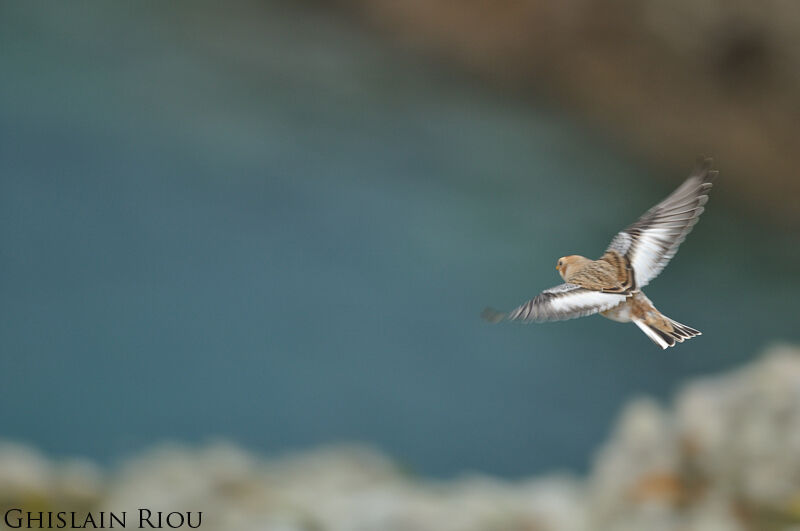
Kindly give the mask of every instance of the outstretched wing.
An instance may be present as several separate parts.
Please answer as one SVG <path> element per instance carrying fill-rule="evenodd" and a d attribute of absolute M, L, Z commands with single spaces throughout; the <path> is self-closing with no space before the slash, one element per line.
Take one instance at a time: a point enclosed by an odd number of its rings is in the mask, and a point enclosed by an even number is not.
<path fill-rule="evenodd" d="M 504 319 L 516 321 L 533 322 L 552 321 L 570 319 L 593 314 L 612 308 L 625 301 L 627 296 L 623 294 L 605 293 L 586 289 L 574 284 L 567 283 L 545 290 L 537 296 L 515 309 L 507 313 L 498 312 L 490 308 L 484 309 L 482 316 L 485 320 L 495 323 Z"/>
<path fill-rule="evenodd" d="M 708 199 L 708 192 L 712 185 L 710 181 L 719 173 L 711 168 L 713 159 L 707 158 L 700 162 L 698 166 L 686 181 L 667 198 L 646 212 L 634 223 L 615 236 L 607 250 L 618 252 L 628 258 L 634 273 L 637 288 L 643 288 L 662 271 L 676 253 L 680 244 L 686 237 L 698 220 Z"/>

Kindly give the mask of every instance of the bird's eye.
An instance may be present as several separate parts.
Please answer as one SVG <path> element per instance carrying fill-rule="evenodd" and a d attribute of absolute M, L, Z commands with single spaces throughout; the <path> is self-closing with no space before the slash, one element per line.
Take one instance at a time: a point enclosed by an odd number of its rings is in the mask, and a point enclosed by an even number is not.
<path fill-rule="evenodd" d="M 562 262 L 563 261 L 559 260 L 557 265 L 560 267 L 562 266 Z"/>

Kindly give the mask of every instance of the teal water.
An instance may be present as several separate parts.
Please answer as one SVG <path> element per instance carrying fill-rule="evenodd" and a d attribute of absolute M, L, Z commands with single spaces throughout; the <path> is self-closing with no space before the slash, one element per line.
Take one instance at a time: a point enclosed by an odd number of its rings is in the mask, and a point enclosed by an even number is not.
<path fill-rule="evenodd" d="M 185 9 L 153 4 L 75 6 L 4 4 L 0 12 L 0 198 L 0 437 L 34 444 L 50 453 L 113 460 L 164 439 L 197 442 L 222 436 L 268 454 L 345 440 L 372 443 L 423 475 L 447 475 L 473 469 L 514 478 L 556 468 L 584 469 L 624 402 L 642 392 L 666 399 L 686 378 L 741 364 L 773 340 L 798 340 L 797 236 L 744 216 L 726 199 L 725 164 L 707 211 L 669 268 L 647 290 L 664 314 L 704 331 L 704 336 L 663 353 L 636 329 L 596 317 L 542 326 L 489 326 L 477 317 L 486 304 L 508 309 L 559 282 L 554 261 L 564 254 L 600 255 L 613 234 L 669 192 L 685 177 L 646 167 L 604 138 L 555 110 L 505 96 L 400 49 L 323 9 L 269 2 L 221 8 L 201 3 Z M 687 153 L 687 172 L 697 153 Z"/>

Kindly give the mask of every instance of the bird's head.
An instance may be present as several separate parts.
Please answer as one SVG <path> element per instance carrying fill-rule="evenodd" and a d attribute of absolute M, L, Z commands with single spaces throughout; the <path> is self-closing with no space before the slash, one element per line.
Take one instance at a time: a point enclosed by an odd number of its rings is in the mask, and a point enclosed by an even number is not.
<path fill-rule="evenodd" d="M 578 265 L 588 260 L 580 255 L 570 255 L 559 258 L 555 269 L 560 273 L 561 277 L 566 280 L 568 275 L 578 267 Z"/>

